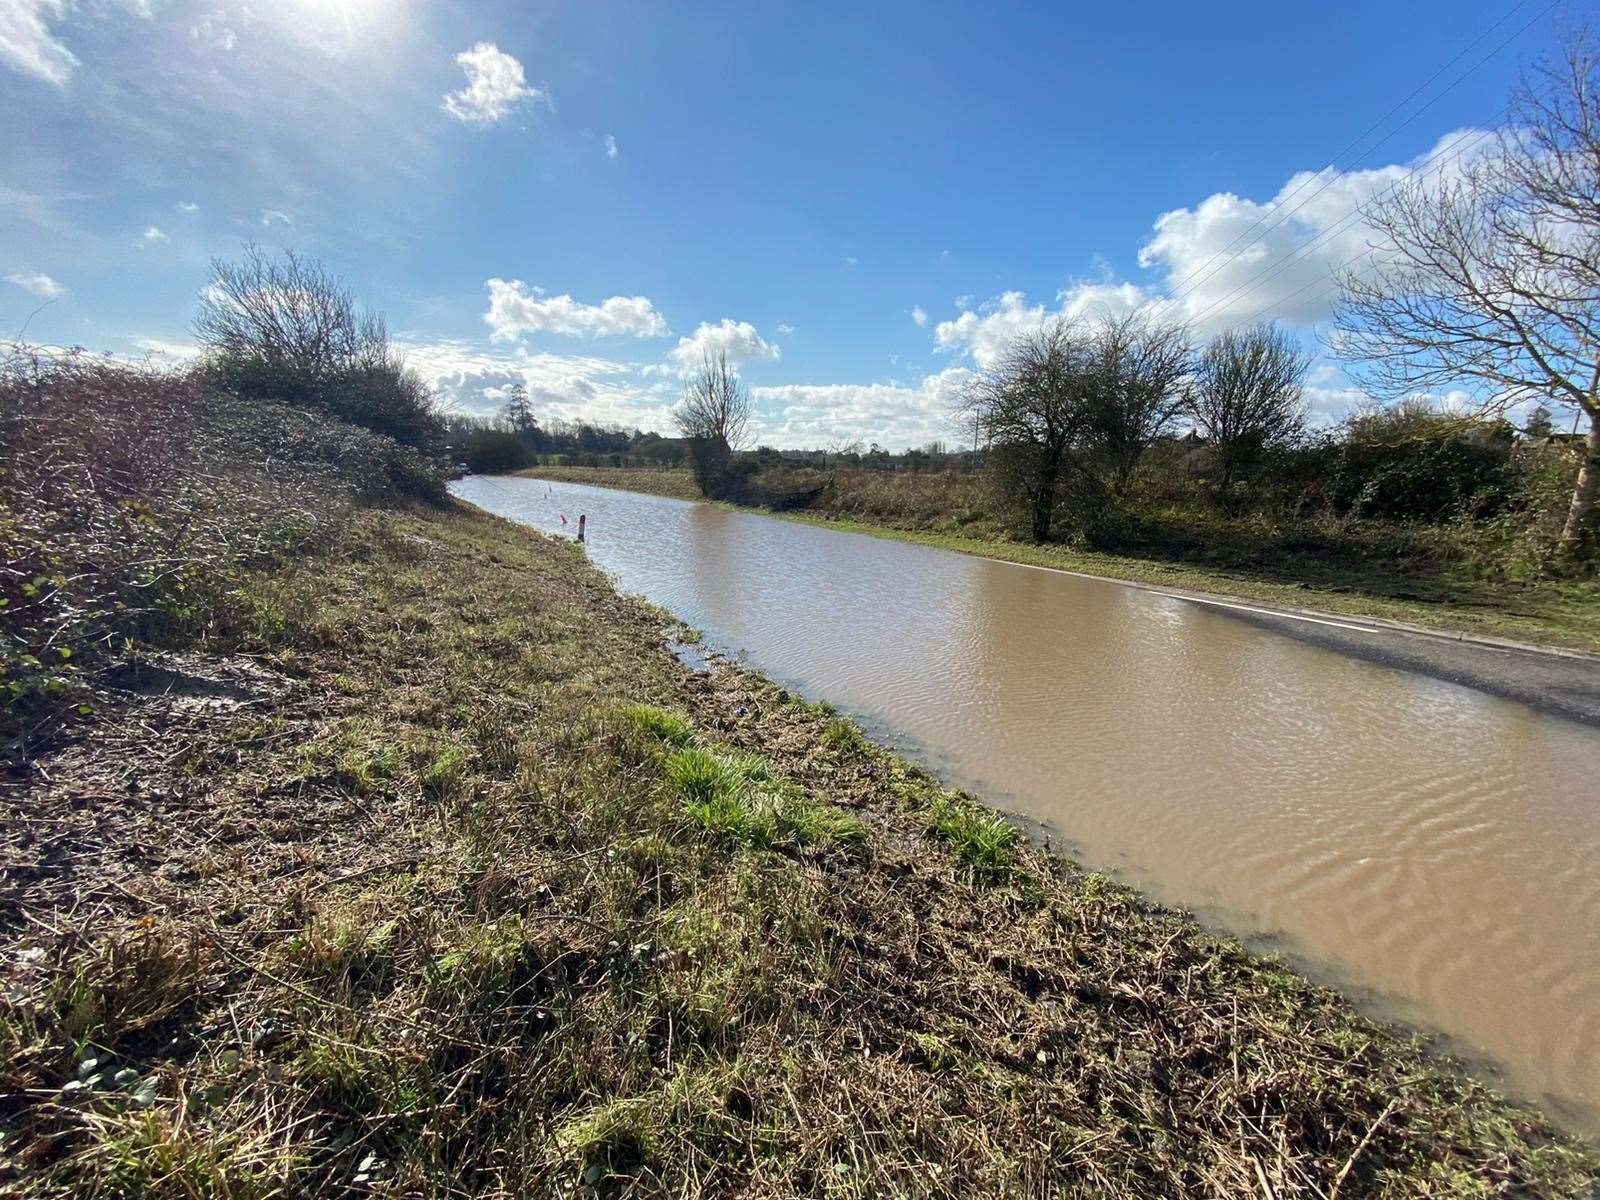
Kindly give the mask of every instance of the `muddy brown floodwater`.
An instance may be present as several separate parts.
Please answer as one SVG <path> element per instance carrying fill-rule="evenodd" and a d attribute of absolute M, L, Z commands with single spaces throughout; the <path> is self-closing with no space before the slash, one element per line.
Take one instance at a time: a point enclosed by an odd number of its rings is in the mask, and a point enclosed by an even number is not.
<path fill-rule="evenodd" d="M 1591 1137 L 1600 1131 L 1600 728 L 1295 634 L 1294 628 L 1156 592 L 699 504 L 531 479 L 470 477 L 453 486 L 457 496 L 539 529 L 568 532 L 586 512 L 590 555 L 626 589 L 660 604 L 772 677 L 849 712 L 945 777 L 1044 827 L 1087 862 L 1235 933 L 1280 950 L 1314 975 L 1352 990 L 1369 1008 L 1443 1033 L 1452 1049 Z"/>

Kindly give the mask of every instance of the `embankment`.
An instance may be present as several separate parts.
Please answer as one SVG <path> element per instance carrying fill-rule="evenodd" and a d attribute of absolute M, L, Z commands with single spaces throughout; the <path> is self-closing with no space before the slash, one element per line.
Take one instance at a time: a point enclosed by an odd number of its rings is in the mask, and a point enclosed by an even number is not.
<path fill-rule="evenodd" d="M 853 725 L 729 664 L 692 672 L 672 654 L 673 620 L 616 592 L 578 549 L 461 507 L 362 509 L 304 554 L 241 572 L 215 601 L 201 638 L 169 635 L 103 688 L 98 709 L 7 780 L 0 899 L 10 977 L 0 1008 L 0 1109 L 4 1186 L 37 1195 L 544 1194 L 931 1196 L 1580 1196 L 1598 1175 L 1600 1159 L 1325 991 L 1109 881 L 1028 846 L 997 816 L 870 744 Z"/>

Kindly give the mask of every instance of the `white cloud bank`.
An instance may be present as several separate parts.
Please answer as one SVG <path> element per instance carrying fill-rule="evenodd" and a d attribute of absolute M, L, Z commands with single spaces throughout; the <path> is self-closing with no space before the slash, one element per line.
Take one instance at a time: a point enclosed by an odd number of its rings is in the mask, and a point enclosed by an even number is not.
<path fill-rule="evenodd" d="M 63 17 L 68 9 L 67 0 L 0 0 L 0 60 L 14 69 L 63 88 L 79 64 L 78 60 L 52 32 L 49 21 Z"/>
<path fill-rule="evenodd" d="M 1228 193 L 1215 193 L 1194 207 L 1165 212 L 1155 221 L 1153 237 L 1139 251 L 1139 265 L 1162 272 L 1165 296 L 1178 315 L 1211 331 L 1258 319 L 1271 319 L 1308 327 L 1330 317 L 1336 296 L 1333 273 L 1348 268 L 1359 273 L 1371 262 L 1369 250 L 1380 237 L 1359 217 L 1360 208 L 1413 174 L 1427 186 L 1459 175 L 1464 165 L 1487 150 L 1491 144 L 1485 130 L 1462 129 L 1443 136 L 1428 152 L 1409 162 L 1356 171 L 1297 172 L 1268 201 L 1257 202 Z"/>
<path fill-rule="evenodd" d="M 1009 290 L 979 305 L 959 298 L 956 317 L 935 324 L 935 346 L 988 368 L 1014 336 L 1055 317 L 1116 318 L 1142 309 L 1162 318 L 1188 322 L 1199 337 L 1257 320 L 1278 321 L 1309 334 L 1332 315 L 1337 296 L 1336 275 L 1346 270 L 1358 275 L 1369 269 L 1379 235 L 1360 218 L 1361 207 L 1411 176 L 1431 185 L 1458 176 L 1464 165 L 1490 146 L 1486 131 L 1465 128 L 1442 137 L 1429 151 L 1410 161 L 1366 170 L 1297 172 L 1267 201 L 1253 201 L 1225 191 L 1158 216 L 1137 257 L 1140 265 L 1158 276 L 1147 283 L 1110 278 L 1071 283 L 1056 294 L 1054 306 L 1029 302 L 1022 290 Z M 1327 420 L 1340 418 L 1365 399 L 1335 364 L 1322 362 L 1305 390 L 1314 411 Z"/>
<path fill-rule="evenodd" d="M 45 273 L 27 270 L 22 270 L 8 274 L 4 277 L 5 281 L 23 289 L 34 296 L 47 300 L 57 298 L 65 294 L 67 290 L 63 285 Z"/>
<path fill-rule="evenodd" d="M 960 390 L 973 374 L 968 368 L 954 367 L 928 376 L 914 387 L 898 383 L 763 386 L 750 389 L 755 411 L 755 435 L 759 441 L 784 447 L 823 447 L 836 442 L 858 440 L 899 449 L 953 436 L 952 415 Z"/>
<path fill-rule="evenodd" d="M 536 414 L 541 417 L 619 424 L 670 433 L 670 411 L 678 397 L 674 385 L 646 379 L 644 365 L 591 356 L 531 353 L 522 348 L 502 350 L 486 349 L 463 340 L 425 341 L 401 338 L 395 341 L 407 360 L 436 391 L 442 403 L 452 410 L 483 415 L 497 412 L 505 400 L 505 389 L 515 381 L 523 384 Z"/>
<path fill-rule="evenodd" d="M 192 363 L 200 357 L 201 352 L 198 346 L 188 342 L 175 342 L 165 339 L 143 336 L 132 339 L 131 343 L 137 351 L 146 355 L 180 364 Z"/>
<path fill-rule="evenodd" d="M 639 337 L 661 337 L 670 331 L 665 320 L 646 296 L 613 296 L 596 305 L 584 304 L 565 294 L 546 298 L 542 288 L 530 288 L 519 280 L 488 279 L 489 307 L 484 317 L 494 341 L 516 340 L 534 332 L 584 337 L 630 336 Z"/>
<path fill-rule="evenodd" d="M 1196 205 L 1161 213 L 1138 255 L 1139 265 L 1160 274 L 1153 284 L 1107 279 L 1072 284 L 1057 294 L 1055 307 L 1028 303 L 1023 291 L 1008 291 L 976 307 L 958 300 L 959 316 L 936 324 L 934 337 L 939 348 L 967 354 L 980 366 L 989 366 L 1012 337 L 1053 317 L 1117 317 L 1144 308 L 1165 318 L 1189 322 L 1200 336 L 1256 320 L 1274 320 L 1307 330 L 1331 316 L 1337 293 L 1334 274 L 1347 269 L 1359 274 L 1371 262 L 1369 250 L 1379 237 L 1359 216 L 1361 207 L 1413 174 L 1429 183 L 1459 175 L 1464 163 L 1488 147 L 1485 131 L 1467 129 L 1448 134 L 1415 160 L 1367 170 L 1296 172 L 1270 200 L 1257 202 L 1226 192 L 1213 194 Z"/>
<path fill-rule="evenodd" d="M 679 343 L 667 356 L 669 367 L 684 375 L 692 372 L 709 356 L 725 355 L 730 364 L 737 366 L 754 360 L 777 360 L 782 356 L 780 347 L 765 340 L 751 323 L 724 318 L 716 324 L 702 322 L 691 335 L 680 338 Z"/>
<path fill-rule="evenodd" d="M 521 382 L 539 418 L 613 423 L 673 434 L 671 413 L 681 399 L 681 381 L 650 363 L 622 362 L 597 356 L 532 353 L 523 348 L 487 349 L 464 340 L 427 341 L 400 336 L 395 345 L 436 391 L 442 403 L 452 410 L 490 416 L 502 407 L 509 384 Z M 752 437 L 762 444 L 818 447 L 855 439 L 900 448 L 954 435 L 949 418 L 957 389 L 972 373 L 965 367 L 951 367 L 913 386 L 897 383 L 774 386 L 753 388 Z"/>
<path fill-rule="evenodd" d="M 455 60 L 466 75 L 466 87 L 444 95 L 442 109 L 455 119 L 471 124 L 492 125 L 507 117 L 515 107 L 524 101 L 548 99 L 542 91 L 527 85 L 523 65 L 517 58 L 500 50 L 493 42 L 480 42 L 457 55 Z"/>
<path fill-rule="evenodd" d="M 992 365 L 1014 337 L 1055 317 L 1116 318 L 1150 303 L 1151 296 L 1135 284 L 1079 284 L 1057 294 L 1058 308 L 1048 310 L 1043 304 L 1029 305 L 1023 291 L 1010 291 L 975 308 L 964 305 L 958 317 L 937 323 L 934 333 L 938 348 L 963 351 L 984 369 Z"/>

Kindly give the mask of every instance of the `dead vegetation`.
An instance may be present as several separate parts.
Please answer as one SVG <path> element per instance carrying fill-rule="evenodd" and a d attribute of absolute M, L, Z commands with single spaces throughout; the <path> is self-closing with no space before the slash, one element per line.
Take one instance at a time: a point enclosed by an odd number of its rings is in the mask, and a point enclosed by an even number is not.
<path fill-rule="evenodd" d="M 1597 1178 L 1595 1157 L 1322 990 L 1102 878 L 1035 851 L 993 814 L 870 744 L 850 722 L 728 665 L 691 673 L 671 657 L 665 616 L 617 594 L 577 550 L 474 513 L 365 512 L 313 556 L 246 575 L 208 622 L 206 655 L 163 664 L 175 679 L 103 705 L 71 744 L 9 778 L 0 884 L 7 979 L 0 1010 L 0 1187 L 33 1196 L 544 1195 L 1578 1196 Z M 231 687 L 227 705 L 178 703 L 203 677 Z"/>
<path fill-rule="evenodd" d="M 390 439 L 322 415 L 240 397 L 197 378 L 180 377 L 81 354 L 51 355 L 20 346 L 0 347 L 0 759 L 25 759 L 35 744 L 47 745 L 58 728 L 115 700 L 117 667 L 137 670 L 149 645 L 201 637 L 218 606 L 227 603 L 244 572 L 273 564 L 328 539 L 355 503 L 442 499 L 442 479 L 426 457 Z"/>

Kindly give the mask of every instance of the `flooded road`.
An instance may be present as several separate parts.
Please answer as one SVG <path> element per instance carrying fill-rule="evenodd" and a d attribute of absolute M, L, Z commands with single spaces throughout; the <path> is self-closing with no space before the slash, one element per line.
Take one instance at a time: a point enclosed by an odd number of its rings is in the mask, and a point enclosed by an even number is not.
<path fill-rule="evenodd" d="M 942 775 L 1047 828 L 1086 862 L 1248 938 L 1265 939 L 1322 979 L 1345 985 L 1375 1009 L 1443 1032 L 1455 1051 L 1498 1068 L 1509 1091 L 1537 1100 L 1584 1133 L 1600 1132 L 1600 728 L 1390 663 L 1378 652 L 1350 654 L 1278 622 L 1137 588 L 681 501 L 530 479 L 468 477 L 451 490 L 486 509 L 542 529 L 569 533 L 586 512 L 590 555 L 627 590 L 650 598 L 775 679 L 854 714 Z"/>

